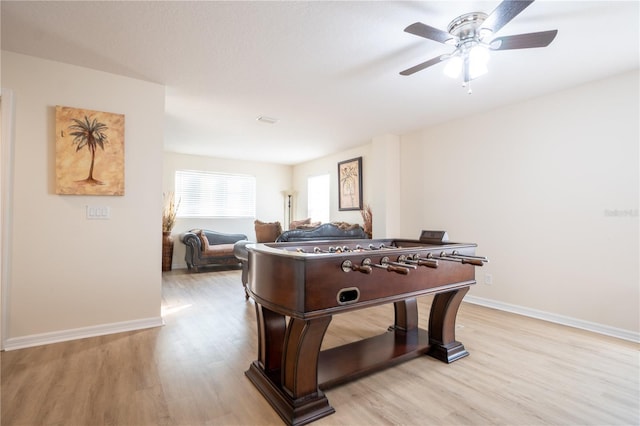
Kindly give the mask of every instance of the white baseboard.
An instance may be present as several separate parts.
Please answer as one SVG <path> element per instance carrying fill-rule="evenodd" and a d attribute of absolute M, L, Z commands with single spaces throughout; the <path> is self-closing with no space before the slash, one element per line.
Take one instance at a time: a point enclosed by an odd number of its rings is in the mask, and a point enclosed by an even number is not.
<path fill-rule="evenodd" d="M 601 324 L 538 310 L 474 296 L 467 295 L 463 300 L 466 302 L 517 314 L 538 319 L 585 330 L 634 342 L 640 343 L 640 333 L 613 327 Z"/>
<path fill-rule="evenodd" d="M 120 322 L 52 332 L 7 339 L 4 343 L 4 350 L 13 350 L 97 336 L 146 329 L 165 325 L 162 316 L 144 319 Z M 463 300 L 466 302 L 551 322 L 618 338 L 640 344 L 640 333 L 613 327 L 529 308 L 474 296 L 467 295 Z"/>
<path fill-rule="evenodd" d="M 144 319 L 105 324 L 80 328 L 43 333 L 8 339 L 4 342 L 3 349 L 7 351 L 73 340 L 110 334 L 132 331 L 156 327 L 164 325 L 164 320 L 160 317 L 153 317 Z"/>

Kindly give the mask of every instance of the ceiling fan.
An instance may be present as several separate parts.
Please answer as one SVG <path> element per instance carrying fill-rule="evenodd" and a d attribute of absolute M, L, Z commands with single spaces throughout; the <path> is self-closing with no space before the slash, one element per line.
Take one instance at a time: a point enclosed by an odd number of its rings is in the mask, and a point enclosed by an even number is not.
<path fill-rule="evenodd" d="M 456 18 L 448 25 L 447 32 L 441 30 L 419 22 L 409 25 L 404 31 L 418 36 L 456 47 L 452 53 L 441 55 L 400 72 L 401 75 L 407 76 L 444 61 L 448 61 L 444 70 L 445 74 L 456 79 L 462 72 L 463 76 L 463 86 L 468 86 L 471 94 L 470 81 L 487 72 L 487 64 L 490 51 L 546 47 L 553 41 L 557 34 L 557 30 L 553 30 L 493 38 L 496 33 L 526 8 L 534 1 L 512 0 L 505 0 L 490 14 L 479 12 L 466 13 Z"/>

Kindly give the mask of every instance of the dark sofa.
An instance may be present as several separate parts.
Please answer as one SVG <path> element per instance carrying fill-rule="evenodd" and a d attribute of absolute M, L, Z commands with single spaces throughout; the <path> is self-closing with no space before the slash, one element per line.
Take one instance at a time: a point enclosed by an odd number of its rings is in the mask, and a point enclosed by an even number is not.
<path fill-rule="evenodd" d="M 243 240 L 247 240 L 247 236 L 243 234 L 230 234 L 207 230 L 193 229 L 181 235 L 181 241 L 186 245 L 185 259 L 188 269 L 198 272 L 199 267 L 213 265 L 236 265 L 240 263 L 234 254 L 234 244 Z"/>
<path fill-rule="evenodd" d="M 360 225 L 352 225 L 348 226 L 331 223 L 326 223 L 316 227 L 292 229 L 284 232 L 277 237 L 275 242 L 293 242 L 316 241 L 338 240 L 351 239 L 365 239 L 369 238 Z M 249 269 L 248 258 L 248 250 L 245 245 L 252 243 L 249 241 L 240 241 L 234 244 L 234 252 L 235 256 L 242 265 L 242 283 L 245 289 L 245 296 L 248 298 L 246 291 L 246 286 L 248 282 L 248 273 Z"/>
<path fill-rule="evenodd" d="M 358 225 L 348 225 L 342 226 L 332 223 L 327 223 L 311 228 L 303 228 L 291 229 L 280 234 L 275 242 L 292 242 L 330 240 L 353 239 L 364 239 L 368 238 L 362 227 Z"/>

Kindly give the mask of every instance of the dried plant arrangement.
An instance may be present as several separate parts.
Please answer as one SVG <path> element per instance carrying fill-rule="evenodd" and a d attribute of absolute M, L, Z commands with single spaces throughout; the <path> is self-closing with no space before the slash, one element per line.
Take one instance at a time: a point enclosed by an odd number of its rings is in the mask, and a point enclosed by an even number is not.
<path fill-rule="evenodd" d="M 371 238 L 372 238 L 372 213 L 370 205 L 366 204 L 365 205 L 363 210 L 361 210 L 361 215 L 363 219 L 363 229 L 367 235 Z"/>
<path fill-rule="evenodd" d="M 162 228 L 163 232 L 169 232 L 173 229 L 176 220 L 179 203 L 175 203 L 175 196 L 173 192 L 163 193 L 164 204 L 163 215 L 163 219 Z"/>

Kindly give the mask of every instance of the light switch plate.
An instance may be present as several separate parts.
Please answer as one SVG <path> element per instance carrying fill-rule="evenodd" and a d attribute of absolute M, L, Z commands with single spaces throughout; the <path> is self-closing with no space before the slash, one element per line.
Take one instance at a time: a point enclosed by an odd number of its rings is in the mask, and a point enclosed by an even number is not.
<path fill-rule="evenodd" d="M 86 215 L 87 219 L 97 219 L 106 220 L 110 219 L 110 208 L 107 206 L 86 206 Z"/>

